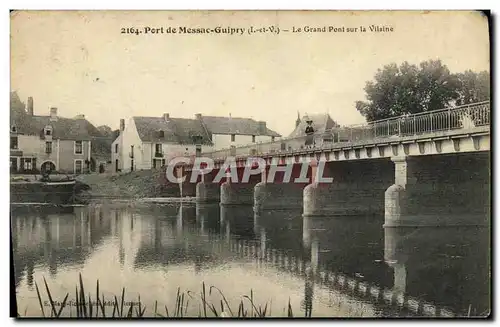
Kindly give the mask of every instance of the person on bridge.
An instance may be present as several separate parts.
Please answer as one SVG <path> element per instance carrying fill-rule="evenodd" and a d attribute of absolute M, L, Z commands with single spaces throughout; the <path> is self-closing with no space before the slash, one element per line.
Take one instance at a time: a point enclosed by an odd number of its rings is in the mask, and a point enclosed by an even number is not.
<path fill-rule="evenodd" d="M 307 119 L 306 122 L 307 124 L 305 130 L 306 138 L 305 145 L 307 147 L 305 148 L 314 146 L 314 133 L 315 131 L 312 125 L 312 120 Z"/>

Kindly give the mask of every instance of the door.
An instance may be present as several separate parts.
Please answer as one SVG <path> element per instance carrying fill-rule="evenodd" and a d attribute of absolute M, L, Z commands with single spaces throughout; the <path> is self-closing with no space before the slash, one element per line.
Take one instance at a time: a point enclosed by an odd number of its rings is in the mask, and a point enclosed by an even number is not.
<path fill-rule="evenodd" d="M 47 172 L 55 171 L 56 168 L 54 163 L 53 163 L 49 161 L 45 161 L 41 166 L 41 171 L 42 173 Z"/>
<path fill-rule="evenodd" d="M 131 171 L 134 171 L 134 161 L 135 160 L 131 159 Z"/>
<path fill-rule="evenodd" d="M 10 157 L 10 169 L 11 173 L 14 173 L 18 171 L 18 158 L 16 157 Z"/>
<path fill-rule="evenodd" d="M 82 174 L 83 166 L 83 161 L 81 160 L 75 160 L 75 169 L 74 173 L 77 174 Z"/>

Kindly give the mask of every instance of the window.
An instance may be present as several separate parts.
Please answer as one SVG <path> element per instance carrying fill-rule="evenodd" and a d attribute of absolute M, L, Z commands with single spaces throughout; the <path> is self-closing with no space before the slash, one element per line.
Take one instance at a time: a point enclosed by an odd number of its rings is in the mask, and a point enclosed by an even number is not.
<path fill-rule="evenodd" d="M 16 136 L 11 136 L 10 139 L 10 149 L 18 149 L 18 137 Z"/>
<path fill-rule="evenodd" d="M 51 136 L 52 134 L 52 128 L 49 124 L 49 126 L 46 126 L 44 129 L 44 134 L 47 136 Z"/>
<path fill-rule="evenodd" d="M 11 132 L 16 133 L 17 132 L 17 128 L 14 124 L 11 128 Z"/>
<path fill-rule="evenodd" d="M 273 135 L 271 138 L 272 143 L 273 142 L 275 141 L 275 137 Z"/>
<path fill-rule="evenodd" d="M 255 143 L 255 135 L 252 135 L 252 143 Z"/>
<path fill-rule="evenodd" d="M 159 131 L 159 136 L 160 138 L 164 138 L 164 131 L 162 130 Z"/>
<path fill-rule="evenodd" d="M 201 156 L 202 150 L 202 149 L 201 145 L 196 145 L 195 152 L 196 150 L 195 155 L 198 156 L 196 157 Z"/>
<path fill-rule="evenodd" d="M 50 136 L 51 135 L 51 131 L 52 130 L 48 129 L 45 131 L 45 135 Z"/>
<path fill-rule="evenodd" d="M 32 158 L 24 158 L 23 168 L 25 171 L 28 170 L 32 170 L 33 168 L 33 162 Z"/>
<path fill-rule="evenodd" d="M 75 160 L 75 164 L 74 171 L 75 174 L 81 174 L 82 172 L 83 164 L 83 160 Z"/>
<path fill-rule="evenodd" d="M 231 142 L 235 142 L 235 134 L 231 134 Z"/>
<path fill-rule="evenodd" d="M 159 153 L 158 154 L 162 153 L 162 148 L 161 144 L 155 144 L 155 153 Z"/>
<path fill-rule="evenodd" d="M 48 141 L 47 143 L 46 141 L 45 147 L 46 145 L 45 152 L 48 154 L 52 153 L 52 142 Z"/>
<path fill-rule="evenodd" d="M 118 144 L 115 144 L 115 153 L 118 153 Z"/>
<path fill-rule="evenodd" d="M 74 146 L 74 153 L 77 154 L 82 154 L 83 150 L 82 141 L 75 141 Z"/>

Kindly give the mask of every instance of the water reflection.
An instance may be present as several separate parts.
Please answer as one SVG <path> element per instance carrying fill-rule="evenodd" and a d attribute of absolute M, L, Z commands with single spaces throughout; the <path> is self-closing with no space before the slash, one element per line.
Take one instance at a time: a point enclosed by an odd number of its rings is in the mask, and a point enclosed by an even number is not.
<path fill-rule="evenodd" d="M 480 314 L 489 308 L 489 272 L 487 231 L 478 229 L 382 229 L 383 217 L 348 217 L 302 218 L 300 212 L 282 211 L 255 213 L 250 206 L 220 207 L 216 205 L 137 205 L 102 204 L 53 210 L 30 207 L 13 208 L 11 213 L 16 287 L 21 311 L 26 307 L 38 308 L 32 284 L 45 276 L 58 298 L 73 291 L 80 271 L 86 284 L 93 285 L 98 278 L 106 295 L 119 294 L 124 285 L 132 297 L 141 294 L 142 300 L 151 304 L 158 299 L 158 305 L 172 304 L 177 287 L 196 292 L 203 281 L 223 289 L 227 297 L 236 302 L 251 289 L 264 302 L 272 300 L 272 304 L 286 308 L 289 297 L 294 311 L 300 315 L 350 315 L 435 315 L 443 306 L 457 312 L 465 311 L 472 303 L 473 313 Z M 418 301 L 416 310 L 412 309 L 413 301 Z M 285 311 L 274 314 L 286 315 Z"/>
<path fill-rule="evenodd" d="M 385 228 L 385 241 L 384 258 L 387 265 L 393 269 L 393 287 L 396 291 L 406 293 L 440 305 L 454 308 L 458 314 L 469 314 L 469 305 L 472 315 L 479 315 L 488 312 L 490 308 L 489 297 L 489 279 L 488 230 L 484 228 L 468 227 L 456 227 L 452 228 Z"/>

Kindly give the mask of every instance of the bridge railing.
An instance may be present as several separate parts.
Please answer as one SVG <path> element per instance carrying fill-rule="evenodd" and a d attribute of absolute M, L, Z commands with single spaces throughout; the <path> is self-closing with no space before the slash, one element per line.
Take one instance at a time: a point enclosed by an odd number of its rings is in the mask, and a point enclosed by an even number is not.
<path fill-rule="evenodd" d="M 479 126 L 486 126 L 490 124 L 490 101 L 483 102 L 397 117 L 375 121 L 365 124 L 338 127 L 308 136 L 302 136 L 294 138 L 284 138 L 273 142 L 261 143 L 253 143 L 248 145 L 204 153 L 202 155 L 213 159 L 224 158 L 231 156 L 252 156 L 293 152 L 312 148 L 319 149 L 341 146 L 346 143 L 369 141 L 375 141 L 386 138 L 392 138 L 421 135 L 431 133 L 458 129 L 471 130 Z"/>

